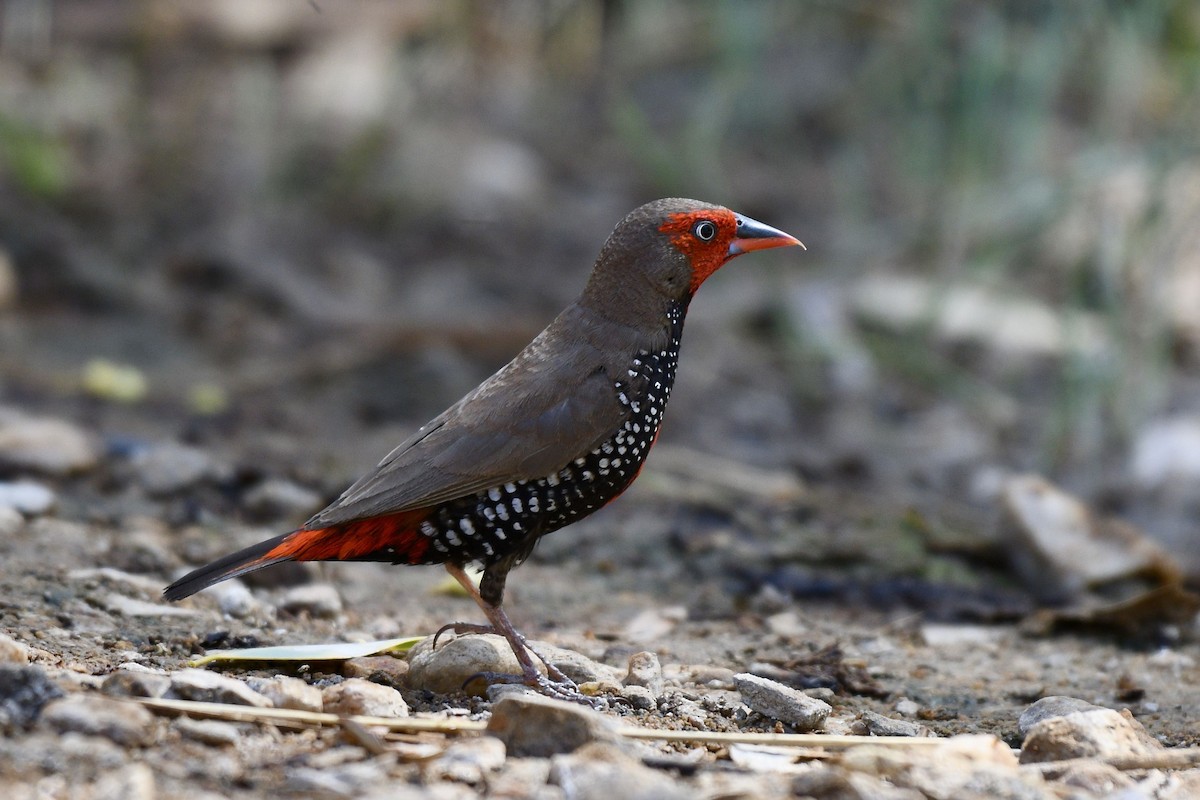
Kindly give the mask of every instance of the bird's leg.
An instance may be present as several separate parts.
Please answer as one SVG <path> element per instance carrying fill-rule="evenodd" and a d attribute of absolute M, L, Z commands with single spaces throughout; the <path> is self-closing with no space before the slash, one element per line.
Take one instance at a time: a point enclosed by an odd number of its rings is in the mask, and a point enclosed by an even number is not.
<path fill-rule="evenodd" d="M 493 603 L 486 600 L 461 567 L 446 563 L 445 567 L 475 601 L 489 620 L 490 626 L 456 623 L 445 626 L 434 637 L 446 631 L 498 634 L 507 640 L 522 669 L 522 675 L 506 675 L 484 672 L 483 677 L 494 682 L 521 682 L 552 696 L 591 703 L 592 699 L 580 694 L 574 682 L 529 645 L 521 634 L 515 630 L 499 602 Z M 531 652 L 546 666 L 548 678 L 541 675 L 530 657 Z M 498 593 L 494 582 L 488 595 L 502 594 L 503 582 L 501 577 Z"/>

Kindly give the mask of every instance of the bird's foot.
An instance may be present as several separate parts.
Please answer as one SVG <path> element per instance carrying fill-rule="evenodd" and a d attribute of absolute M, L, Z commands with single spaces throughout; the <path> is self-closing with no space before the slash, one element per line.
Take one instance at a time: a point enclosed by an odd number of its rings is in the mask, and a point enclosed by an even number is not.
<path fill-rule="evenodd" d="M 597 709 L 604 709 L 607 705 L 604 698 L 583 694 L 575 682 L 564 676 L 558 681 L 536 671 L 532 675 L 486 672 L 480 672 L 468 679 L 467 684 L 479 680 L 487 684 L 524 685 L 547 697 L 582 704 Z"/>
<path fill-rule="evenodd" d="M 470 623 L 457 622 L 444 625 L 434 634 L 432 644 L 432 649 L 436 649 L 439 637 L 448 632 L 452 632 L 457 635 L 472 634 L 499 634 L 496 628 L 490 625 L 486 625 Z"/>

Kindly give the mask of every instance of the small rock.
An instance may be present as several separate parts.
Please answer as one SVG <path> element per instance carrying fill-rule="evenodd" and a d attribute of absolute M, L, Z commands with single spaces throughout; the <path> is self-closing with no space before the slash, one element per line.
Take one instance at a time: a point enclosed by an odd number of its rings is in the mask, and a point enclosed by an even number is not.
<path fill-rule="evenodd" d="M 599 684 L 603 686 L 619 686 L 619 672 L 610 666 L 599 663 L 575 651 L 539 641 L 530 641 L 529 645 L 534 651 L 578 685 L 589 684 Z M 540 661 L 539 656 L 534 656 L 535 663 Z"/>
<path fill-rule="evenodd" d="M 1015 567 L 1031 590 L 1044 602 L 1063 602 L 1074 599 L 1086 588 L 1115 583 L 1136 576 L 1154 576 L 1156 583 L 1177 583 L 1179 569 L 1166 553 L 1134 526 L 1121 520 L 1096 516 L 1078 499 L 1036 475 L 1021 475 L 1010 478 L 1005 484 L 1003 496 L 1006 520 L 1008 548 Z"/>
<path fill-rule="evenodd" d="M 368 679 L 374 682 L 395 687 L 405 686 L 410 667 L 407 660 L 387 655 L 377 655 L 354 658 L 345 661 L 342 666 L 342 676 L 349 678 L 359 678 Z"/>
<path fill-rule="evenodd" d="M 463 739 L 452 742 L 440 756 L 430 762 L 425 769 L 424 775 L 474 785 L 481 785 L 489 774 L 501 768 L 505 764 L 506 750 L 504 745 L 499 739 L 489 736 Z"/>
<path fill-rule="evenodd" d="M 571 752 L 590 742 L 608 742 L 616 744 L 621 742 L 615 723 L 597 712 L 576 704 L 532 694 L 506 695 L 493 705 L 492 714 L 487 726 L 487 732 L 504 742 L 510 757 L 548 757 L 555 754 Z"/>
<path fill-rule="evenodd" d="M 1195 485 L 1200 479 L 1200 416 L 1185 416 L 1157 420 L 1146 427 L 1139 435 L 1134 445 L 1131 470 L 1136 481 L 1145 489 L 1157 489 L 1174 484 L 1182 485 Z"/>
<path fill-rule="evenodd" d="M 298 678 L 287 676 L 275 676 L 268 678 L 249 678 L 246 683 L 255 691 L 267 698 L 277 708 L 282 708 L 318 712 L 323 710 L 323 698 L 321 690 Z"/>
<path fill-rule="evenodd" d="M 317 510 L 323 505 L 324 499 L 320 494 L 288 480 L 277 478 L 268 478 L 247 491 L 242 500 L 242 504 L 253 514 L 261 518 L 296 517 L 306 516 Z"/>
<path fill-rule="evenodd" d="M 89 796 L 98 800 L 104 800 L 120 798 L 120 800 L 156 800 L 159 796 L 153 771 L 144 763 L 132 763 L 125 766 L 101 774 L 90 788 Z"/>
<path fill-rule="evenodd" d="M 1018 720 L 1018 731 L 1022 737 L 1026 736 L 1033 725 L 1044 720 L 1068 715 L 1075 712 L 1098 710 L 1102 707 L 1077 698 L 1066 696 L 1047 696 L 1036 701 L 1023 711 Z"/>
<path fill-rule="evenodd" d="M 327 687 L 322 691 L 323 711 L 330 713 L 382 717 L 404 717 L 409 715 L 408 706 L 399 692 L 391 687 L 381 685 L 359 678 L 349 678 L 338 684 Z"/>
<path fill-rule="evenodd" d="M 218 583 L 208 588 L 209 594 L 215 598 L 221 613 L 237 619 L 244 619 L 253 615 L 262 609 L 262 605 L 240 579 L 223 582 Z"/>
<path fill-rule="evenodd" d="M 121 669 L 106 677 L 101 686 L 101 690 L 105 695 L 159 698 L 164 696 L 171 687 L 171 678 L 167 675 L 148 671 L 128 669 Z"/>
<path fill-rule="evenodd" d="M 801 732 L 819 729 L 832 710 L 830 704 L 810 697 L 799 691 L 780 683 L 746 673 L 741 673 L 734 676 L 735 685 L 749 707 L 765 716 L 791 725 Z"/>
<path fill-rule="evenodd" d="M 130 460 L 137 479 L 149 494 L 157 496 L 169 495 L 189 488 L 203 481 L 217 476 L 218 471 L 213 461 L 206 452 L 197 448 L 172 442 L 163 442 L 137 450 Z"/>
<path fill-rule="evenodd" d="M 38 471 L 49 475 L 62 476 L 85 471 L 94 467 L 98 460 L 98 452 L 91 437 L 75 425 L 58 419 L 27 416 L 15 410 L 0 408 L 0 464 Z"/>
<path fill-rule="evenodd" d="M 818 798 L 822 800 L 925 800 L 925 795 L 915 790 L 897 787 L 874 776 L 834 767 L 805 770 L 794 777 L 791 787 L 793 797 Z"/>
<path fill-rule="evenodd" d="M 847 750 L 840 760 L 841 766 L 847 770 L 883 778 L 894 786 L 921 791 L 921 797 L 980 800 L 998 798 L 1009 800 L 1049 800 L 1055 796 L 1037 775 L 1019 771 L 1017 761 L 1010 748 L 993 735 L 957 735 L 940 742 L 935 751 L 913 748 L 890 748 L 879 745 L 865 745 Z"/>
<path fill-rule="evenodd" d="M 24 665 L 29 663 L 29 647 L 19 642 L 5 634 L 0 633 L 0 664 L 19 665 Z"/>
<path fill-rule="evenodd" d="M 25 523 L 24 516 L 16 509 L 6 506 L 0 506 L 0 538 L 9 538 L 14 536 L 21 530 Z"/>
<path fill-rule="evenodd" d="M 57 685 L 48 679 L 43 669 L 37 666 L 0 665 L 0 732 L 11 732 L 29 727 L 36 720 L 47 703 L 63 694 Z"/>
<path fill-rule="evenodd" d="M 102 603 L 108 611 L 131 617 L 193 617 L 198 616 L 202 613 L 194 609 L 179 606 L 148 602 L 115 593 L 109 593 L 102 598 Z"/>
<path fill-rule="evenodd" d="M 1145 755 L 1162 751 L 1162 745 L 1151 737 L 1140 724 L 1130 716 L 1105 708 L 1099 708 L 1044 719 L 1032 725 L 1024 739 L 1020 756 L 1021 763 L 1059 761 L 1074 758 L 1105 758 L 1126 755 Z"/>
<path fill-rule="evenodd" d="M 237 679 L 199 669 L 185 669 L 171 674 L 171 685 L 166 697 L 188 700 L 244 705 L 267 708 L 272 705 L 269 699 L 251 689 L 247 684 Z"/>
<path fill-rule="evenodd" d="M 0 482 L 0 507 L 8 507 L 28 516 L 34 516 L 46 513 L 53 508 L 56 502 L 56 496 L 53 490 L 43 484 L 26 480 L 20 480 L 11 482 Z"/>
<path fill-rule="evenodd" d="M 704 729 L 709 718 L 709 712 L 696 701 L 677 691 L 665 692 L 658 702 L 658 707 L 663 715 L 675 717 L 698 729 Z"/>
<path fill-rule="evenodd" d="M 735 671 L 727 668 L 707 665 L 693 666 L 688 675 L 688 680 L 696 684 L 710 688 L 727 689 L 733 689 Z"/>
<path fill-rule="evenodd" d="M 309 797 L 380 798 L 395 798 L 399 800 L 412 800 L 429 797 L 439 800 L 463 800 L 471 795 L 435 792 L 428 790 L 405 792 L 402 784 L 388 786 L 388 772 L 385 764 L 377 759 L 344 764 L 331 768 L 296 767 L 286 770 L 287 780 L 283 794 Z"/>
<path fill-rule="evenodd" d="M 643 686 L 637 685 L 627 685 L 621 691 L 621 697 L 625 699 L 633 708 L 641 710 L 650 710 L 656 708 L 656 699 L 650 690 Z"/>
<path fill-rule="evenodd" d="M 1011 629 L 994 626 L 938 623 L 927 623 L 920 626 L 920 634 L 925 643 L 932 647 L 966 648 L 997 643 L 1010 634 Z"/>
<path fill-rule="evenodd" d="M 657 655 L 652 652 L 645 651 L 631 655 L 628 664 L 628 672 L 624 679 L 625 686 L 639 686 L 648 689 L 653 697 L 660 697 L 664 690 L 664 679 L 661 665 Z"/>
<path fill-rule="evenodd" d="M 431 647 L 432 637 L 416 644 L 409 653 L 409 670 L 406 680 L 408 687 L 423 689 L 440 694 L 460 693 L 468 681 L 480 673 L 489 672 L 507 674 L 520 674 L 521 668 L 507 641 L 502 636 L 483 634 L 440 639 L 436 650 Z"/>
<path fill-rule="evenodd" d="M 278 607 L 281 611 L 295 615 L 306 613 L 312 618 L 331 619 L 335 618 L 343 611 L 342 601 L 336 587 L 329 584 L 307 584 L 292 588 L 286 591 L 278 603 Z"/>
<path fill-rule="evenodd" d="M 1123 790 L 1133 787 L 1136 783 L 1124 773 L 1112 766 L 1101 761 L 1083 760 L 1073 760 L 1059 764 L 1047 762 L 1041 771 L 1042 777 L 1062 786 L 1082 789 L 1086 797 L 1113 797 Z M 1139 792 L 1131 796 L 1131 800 L 1147 796 Z"/>
<path fill-rule="evenodd" d="M 638 614 L 626 624 L 623 634 L 623 639 L 633 642 L 652 642 L 660 639 L 674 629 L 680 621 L 687 620 L 687 609 L 681 605 L 671 607 L 646 609 Z"/>
<path fill-rule="evenodd" d="M 617 746 L 604 742 L 592 742 L 573 753 L 556 755 L 552 758 L 549 779 L 550 784 L 561 787 L 565 795 L 573 800 L 612 800 L 615 796 L 627 800 L 689 800 L 696 796 L 691 789 L 673 780 L 666 774 L 646 766 Z"/>
<path fill-rule="evenodd" d="M 151 744 L 155 737 L 155 717 L 148 709 L 131 702 L 124 702 L 99 695 L 73 694 L 50 702 L 43 710 L 41 717 L 43 722 L 59 733 L 73 732 L 105 737 L 123 746 L 141 746 Z"/>
<path fill-rule="evenodd" d="M 855 726 L 855 733 L 859 735 L 884 736 L 924 737 L 933 736 L 932 732 L 924 726 L 911 721 L 893 719 L 868 710 L 863 710 L 860 714 Z"/>
<path fill-rule="evenodd" d="M 914 717 L 918 715 L 922 708 L 920 704 L 908 698 L 900 698 L 895 704 L 894 708 L 901 716 L 908 717 Z"/>
<path fill-rule="evenodd" d="M 181 716 L 174 720 L 172 727 L 184 737 L 209 745 L 220 746 L 233 746 L 238 744 L 241 738 L 241 732 L 235 724 L 216 720 L 193 719 L 186 716 Z"/>

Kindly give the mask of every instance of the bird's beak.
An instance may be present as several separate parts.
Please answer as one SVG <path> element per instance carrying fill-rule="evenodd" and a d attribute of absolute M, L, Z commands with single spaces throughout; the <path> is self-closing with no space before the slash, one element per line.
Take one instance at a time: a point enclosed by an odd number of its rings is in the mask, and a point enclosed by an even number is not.
<path fill-rule="evenodd" d="M 737 230 L 735 238 L 730 243 L 728 252 L 729 258 L 753 251 L 771 248 L 797 245 L 806 250 L 802 242 L 790 235 L 740 214 L 735 214 L 737 221 Z"/>

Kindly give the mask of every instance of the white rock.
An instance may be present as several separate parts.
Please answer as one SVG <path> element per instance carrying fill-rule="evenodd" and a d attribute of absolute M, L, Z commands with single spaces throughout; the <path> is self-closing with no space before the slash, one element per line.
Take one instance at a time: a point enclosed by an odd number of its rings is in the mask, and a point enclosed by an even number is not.
<path fill-rule="evenodd" d="M 1173 484 L 1195 483 L 1200 480 L 1200 417 L 1190 416 L 1162 419 L 1152 422 L 1141 431 L 1133 446 L 1131 471 L 1138 484 L 1147 489 L 1154 489 Z"/>
<path fill-rule="evenodd" d="M 0 506 L 0 538 L 4 538 L 15 536 L 23 527 L 25 523 L 24 517 L 20 512 L 13 508 L 5 506 Z"/>
<path fill-rule="evenodd" d="M 656 653 L 645 651 L 631 655 L 629 659 L 628 670 L 623 682 L 625 686 L 639 686 L 648 689 L 652 696 L 656 698 L 662 695 L 664 690 L 664 679 L 661 665 Z"/>
<path fill-rule="evenodd" d="M 322 691 L 323 711 L 330 713 L 383 717 L 408 717 L 409 709 L 401 694 L 393 688 L 374 683 L 360 678 L 349 678 L 338 684 L 327 687 Z"/>
<path fill-rule="evenodd" d="M 29 649 L 27 645 L 17 641 L 5 634 L 0 633 L 0 663 L 24 665 L 29 663 Z"/>
<path fill-rule="evenodd" d="M 320 494 L 288 480 L 277 478 L 268 478 L 247 491 L 242 500 L 243 505 L 248 509 L 258 514 L 269 515 L 307 515 L 319 509 L 323 504 L 323 499 Z"/>
<path fill-rule="evenodd" d="M 137 451 L 130 461 L 142 486 L 152 495 L 166 495 L 186 489 L 204 480 L 218 476 L 218 471 L 214 462 L 206 452 L 197 448 L 172 442 L 163 442 Z"/>
<path fill-rule="evenodd" d="M 241 738 L 241 734 L 237 726 L 231 723 L 217 720 L 193 719 L 186 716 L 181 716 L 174 721 L 173 726 L 184 737 L 207 744 L 217 746 L 232 746 L 238 744 Z"/>
<path fill-rule="evenodd" d="M 430 762 L 425 768 L 425 775 L 472 785 L 482 785 L 490 773 L 500 769 L 505 764 L 506 750 L 504 743 L 491 735 L 453 741 L 440 756 Z"/>
<path fill-rule="evenodd" d="M 268 678 L 249 678 L 246 683 L 253 689 L 271 701 L 275 707 L 316 712 L 322 711 L 324 702 L 321 690 L 298 678 L 287 676 L 277 676 Z"/>
<path fill-rule="evenodd" d="M 441 694 L 449 694 L 462 691 L 464 684 L 475 675 L 485 672 L 508 674 L 520 674 L 521 668 L 507 641 L 502 637 L 490 634 L 440 638 L 436 650 L 431 647 L 432 638 L 426 639 L 414 646 L 410 652 L 407 685 Z"/>
<path fill-rule="evenodd" d="M 123 746 L 140 746 L 152 743 L 155 737 L 155 716 L 142 706 L 98 695 L 72 694 L 51 702 L 43 709 L 41 717 L 43 722 L 59 733 L 72 731 L 88 735 L 104 736 Z"/>
<path fill-rule="evenodd" d="M 546 757 L 560 753 L 569 753 L 589 743 L 596 742 L 618 744 L 621 740 L 614 722 L 600 713 L 577 704 L 533 694 L 509 694 L 494 703 L 486 732 L 504 742 L 510 757 Z"/>
<path fill-rule="evenodd" d="M 244 705 L 267 708 L 273 706 L 269 699 L 251 689 L 247 684 L 237 679 L 200 669 L 185 669 L 171 674 L 171 686 L 166 696 L 187 700 Z"/>
<path fill-rule="evenodd" d="M 221 613 L 238 619 L 243 619 L 252 615 L 262 609 L 262 605 L 245 585 L 239 580 L 231 580 L 212 585 L 208 590 L 209 594 L 215 597 Z"/>
<path fill-rule="evenodd" d="M 98 459 L 98 452 L 91 437 L 75 425 L 58 419 L 27 416 L 15 410 L 0 408 L 0 462 L 53 475 L 65 475 L 84 471 L 94 467 Z"/>
<path fill-rule="evenodd" d="M 43 484 L 26 480 L 20 480 L 12 482 L 0 482 L 0 507 L 9 507 L 25 515 L 33 516 L 42 514 L 52 509 L 56 502 L 56 496 L 53 490 Z"/>
<path fill-rule="evenodd" d="M 329 584 L 315 583 L 296 586 L 286 591 L 280 599 L 277 605 L 280 610 L 292 614 L 307 613 L 310 617 L 329 619 L 337 617 L 342 611 L 343 607 L 341 598 L 336 588 Z"/>
<path fill-rule="evenodd" d="M 1016 566 L 1030 588 L 1036 590 L 1044 601 L 1066 601 L 1084 589 L 1129 576 L 1154 572 L 1161 574 L 1172 572 L 1172 561 L 1159 546 L 1145 537 L 1133 526 L 1120 520 L 1098 518 L 1080 501 L 1035 474 L 1012 477 L 1005 485 L 1004 500 L 1011 553 Z"/>
<path fill-rule="evenodd" d="M 1121 713 L 1105 708 L 1098 708 L 1045 719 L 1030 726 L 1022 746 L 1020 759 L 1022 763 L 1065 760 L 1072 758 L 1105 758 L 1134 755 L 1147 755 L 1162 751 L 1162 745 L 1151 737 L 1127 712 Z"/>
<path fill-rule="evenodd" d="M 565 796 L 574 800 L 611 800 L 615 798 L 670 800 L 690 800 L 696 796 L 690 788 L 674 780 L 665 773 L 646 766 L 638 759 L 610 744 L 598 742 L 567 754 L 552 757 L 549 783 L 561 787 Z"/>
<path fill-rule="evenodd" d="M 198 616 L 202 613 L 192 608 L 147 602 L 115 593 L 110 593 L 103 598 L 104 607 L 109 611 L 131 617 L 193 617 Z"/>
<path fill-rule="evenodd" d="M 801 731 L 810 731 L 820 729 L 832 710 L 831 705 L 778 682 L 747 673 L 741 673 L 734 676 L 734 683 L 746 704 L 755 711 L 769 718 L 789 724 Z"/>
<path fill-rule="evenodd" d="M 93 786 L 89 787 L 89 797 L 98 799 L 119 798 L 123 800 L 156 800 L 159 796 L 153 771 L 145 763 L 131 763 L 120 768 L 102 773 L 96 779 Z"/>

